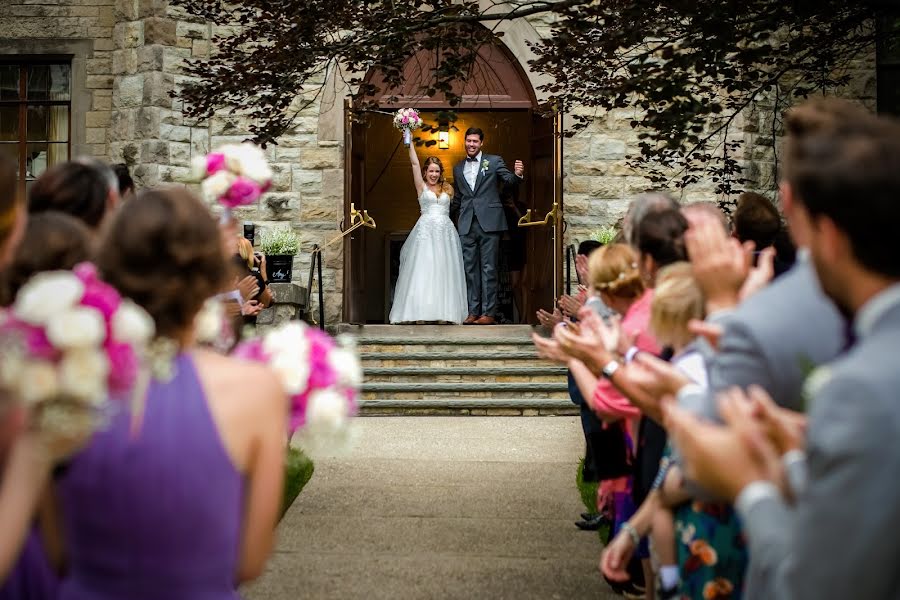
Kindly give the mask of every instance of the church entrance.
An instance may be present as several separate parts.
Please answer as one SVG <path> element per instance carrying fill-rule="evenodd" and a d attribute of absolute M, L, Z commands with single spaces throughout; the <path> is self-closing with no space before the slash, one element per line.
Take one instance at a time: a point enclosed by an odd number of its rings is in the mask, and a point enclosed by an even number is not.
<path fill-rule="evenodd" d="M 354 111 L 347 105 L 345 212 L 345 223 L 350 223 L 352 210 L 365 211 L 377 227 L 360 227 L 344 239 L 344 322 L 362 324 L 387 323 L 399 269 L 400 248 L 420 214 L 407 153 L 400 134 L 392 125 L 392 111 L 409 106 L 416 108 L 427 123 L 440 126 L 435 131 L 417 132 L 420 142 L 431 141 L 435 144 L 417 146 L 420 164 L 429 156 L 437 156 L 443 164 L 446 178 L 452 182 L 452 167 L 464 158 L 463 136 L 468 127 L 480 127 L 485 133 L 484 152 L 501 156 L 511 169 L 516 159 L 525 162 L 525 181 L 516 192 L 507 191 L 503 199 L 510 231 L 504 237 L 501 250 L 499 307 L 501 323 L 533 323 L 536 309 L 550 309 L 561 291 L 562 271 L 561 123 L 558 116 L 539 108 L 527 77 L 505 47 L 496 45 L 480 50 L 474 76 L 462 91 L 463 104 L 453 108 L 441 97 L 422 98 L 395 92 L 396 102 L 381 101 L 378 110 Z M 411 67 L 407 87 L 416 90 L 415 69 Z M 370 73 L 368 79 L 377 85 L 380 74 Z M 414 57 L 410 62 L 416 66 L 422 59 Z"/>

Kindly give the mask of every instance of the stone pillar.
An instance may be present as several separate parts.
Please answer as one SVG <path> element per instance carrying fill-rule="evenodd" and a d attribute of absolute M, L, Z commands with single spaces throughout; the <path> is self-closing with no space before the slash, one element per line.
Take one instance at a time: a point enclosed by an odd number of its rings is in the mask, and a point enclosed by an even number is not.
<path fill-rule="evenodd" d="M 257 322 L 258 333 L 263 333 L 267 330 L 286 321 L 300 319 L 306 307 L 306 288 L 292 283 L 272 283 L 268 285 L 274 293 L 276 300 L 270 308 L 264 310 L 258 315 Z"/>

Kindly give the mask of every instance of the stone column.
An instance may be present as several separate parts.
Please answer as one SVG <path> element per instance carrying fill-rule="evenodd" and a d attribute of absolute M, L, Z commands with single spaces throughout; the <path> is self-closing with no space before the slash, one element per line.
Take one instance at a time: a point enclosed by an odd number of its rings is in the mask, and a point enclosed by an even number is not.
<path fill-rule="evenodd" d="M 259 334 L 286 321 L 299 319 L 303 314 L 306 304 L 306 288 L 292 283 L 270 283 L 270 288 L 274 292 L 276 300 L 271 307 L 262 311 L 257 318 L 257 327 Z"/>

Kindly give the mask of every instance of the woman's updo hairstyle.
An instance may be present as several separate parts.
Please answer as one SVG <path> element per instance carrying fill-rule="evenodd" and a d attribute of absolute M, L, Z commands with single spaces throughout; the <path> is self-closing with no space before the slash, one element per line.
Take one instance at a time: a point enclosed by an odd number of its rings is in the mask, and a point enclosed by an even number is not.
<path fill-rule="evenodd" d="M 637 225 L 637 246 L 642 256 L 649 255 L 659 267 L 687 260 L 687 256 L 684 235 L 688 228 L 688 222 L 679 210 L 672 208 L 667 208 L 648 212 Z"/>
<path fill-rule="evenodd" d="M 98 248 L 96 263 L 101 275 L 105 280 L 145 309 L 155 320 L 158 336 L 175 337 L 192 324 L 195 317 L 206 300 L 222 290 L 226 282 L 227 267 L 216 222 L 205 205 L 186 190 L 179 187 L 142 191 L 128 209 L 116 212 L 103 233 Z"/>
<path fill-rule="evenodd" d="M 604 246 L 591 253 L 589 260 L 589 277 L 592 288 L 613 296 L 628 299 L 638 298 L 644 293 L 645 289 L 638 266 L 638 258 L 635 252 L 629 245 L 618 243 Z"/>

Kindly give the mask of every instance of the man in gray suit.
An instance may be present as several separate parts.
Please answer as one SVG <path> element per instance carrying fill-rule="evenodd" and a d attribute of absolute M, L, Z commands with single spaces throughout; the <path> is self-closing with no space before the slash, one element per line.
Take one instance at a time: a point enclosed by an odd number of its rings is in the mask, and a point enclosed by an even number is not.
<path fill-rule="evenodd" d="M 524 166 L 520 160 L 515 160 L 514 173 L 510 172 L 501 157 L 482 153 L 484 134 L 480 128 L 471 127 L 466 131 L 465 140 L 466 159 L 455 166 L 453 183 L 454 195 L 451 204 L 451 214 L 458 215 L 457 225 L 462 247 L 463 259 L 466 277 L 469 315 L 463 324 L 491 325 L 495 323 L 498 291 L 498 266 L 500 243 L 503 232 L 507 231 L 508 226 L 499 194 L 499 185 L 518 185 L 524 175 Z"/>
<path fill-rule="evenodd" d="M 900 125 L 837 101 L 820 101 L 791 111 L 785 123 L 788 134 L 782 197 L 802 205 L 810 223 L 810 249 L 815 270 L 825 292 L 844 313 L 852 316 L 857 343 L 848 353 L 821 370 L 809 381 L 810 402 L 805 443 L 807 481 L 801 486 L 787 484 L 777 456 L 791 446 L 784 443 L 786 427 L 771 428 L 772 419 L 759 420 L 759 408 L 770 402 L 757 390 L 750 404 L 744 394 L 732 392 L 721 405 L 728 427 L 706 424 L 667 404 L 666 421 L 694 479 L 735 503 L 746 528 L 755 578 L 748 583 L 748 598 L 801 599 L 900 598 L 900 580 L 896 568 L 900 558 L 900 486 L 896 477 L 900 469 L 900 403 L 897 396 L 900 383 L 900 239 L 895 230 L 900 214 Z"/>

